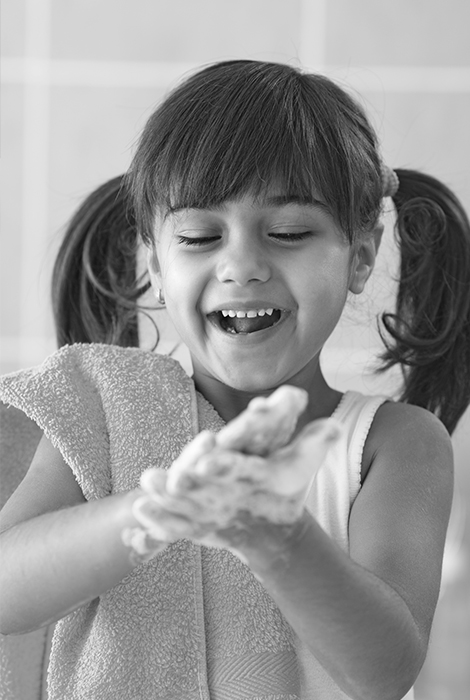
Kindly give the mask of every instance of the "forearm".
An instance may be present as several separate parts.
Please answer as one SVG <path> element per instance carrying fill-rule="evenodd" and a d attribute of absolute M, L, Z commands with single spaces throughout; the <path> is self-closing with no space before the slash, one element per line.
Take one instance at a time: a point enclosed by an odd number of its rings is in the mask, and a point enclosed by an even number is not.
<path fill-rule="evenodd" d="M 391 587 L 356 563 L 334 543 L 311 516 L 306 513 L 292 534 L 287 528 L 279 528 L 277 535 L 267 530 L 256 547 L 247 544 L 240 548 L 253 571 L 260 579 L 300 638 L 304 641 L 329 674 L 348 695 L 359 700 L 401 698 L 413 682 L 424 659 L 425 647 L 410 611 L 404 601 Z"/>
<path fill-rule="evenodd" d="M 6 634 L 27 632 L 59 619 L 79 606 L 118 584 L 133 568 L 127 547 L 122 543 L 121 535 L 123 528 L 137 525 L 131 512 L 131 505 L 140 492 L 135 491 L 125 494 L 120 494 L 42 515 L 15 526 L 3 533 L 0 538 L 2 566 L 0 576 L 0 632 Z"/>

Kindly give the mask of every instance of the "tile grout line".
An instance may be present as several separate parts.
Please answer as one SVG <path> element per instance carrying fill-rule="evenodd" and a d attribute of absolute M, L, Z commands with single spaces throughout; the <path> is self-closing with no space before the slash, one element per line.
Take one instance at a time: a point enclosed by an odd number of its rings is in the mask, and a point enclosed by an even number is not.
<path fill-rule="evenodd" d="M 155 87 L 166 89 L 172 83 L 179 81 L 184 75 L 197 69 L 199 64 L 190 62 L 109 61 L 54 59 L 36 57 L 32 58 L 4 57 L 2 61 L 2 84 L 31 84 L 45 86 Z M 319 52 L 317 57 L 309 56 L 303 48 L 299 52 L 298 61 L 305 69 L 324 72 L 334 78 L 347 82 L 353 87 L 372 92 L 401 92 L 458 93 L 470 91 L 470 66 L 412 66 L 371 65 L 355 66 L 325 65 Z"/>
<path fill-rule="evenodd" d="M 298 56 L 300 64 L 304 67 L 312 71 L 316 71 L 320 72 L 324 71 L 326 64 L 326 37 L 327 15 L 327 7 L 326 0 L 301 0 L 299 18 L 299 47 Z"/>

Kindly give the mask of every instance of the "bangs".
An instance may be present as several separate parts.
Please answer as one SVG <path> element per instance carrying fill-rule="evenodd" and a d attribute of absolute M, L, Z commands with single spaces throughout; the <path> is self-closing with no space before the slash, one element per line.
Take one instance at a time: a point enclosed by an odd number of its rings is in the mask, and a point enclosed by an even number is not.
<path fill-rule="evenodd" d="M 235 129 L 224 133 L 214 125 L 208 125 L 197 139 L 197 145 L 187 143 L 185 149 L 177 149 L 175 154 L 169 153 L 163 168 L 155 174 L 156 205 L 167 211 L 183 208 L 208 208 L 249 193 L 261 197 L 272 185 L 287 197 L 294 194 L 304 201 L 313 201 L 315 195 L 321 194 L 318 175 L 312 168 L 306 167 L 305 159 L 297 142 L 285 127 L 279 130 L 267 125 L 261 129 L 261 119 L 254 124 L 237 124 Z"/>
<path fill-rule="evenodd" d="M 180 208 L 209 208 L 247 193 L 262 197 L 267 189 L 274 186 L 288 199 L 293 196 L 307 203 L 319 199 L 325 202 L 334 218 L 352 242 L 355 229 L 367 227 L 369 219 L 377 220 L 377 203 L 373 215 L 364 216 L 364 193 L 372 187 L 381 202 L 380 168 L 373 138 L 362 129 L 360 149 L 350 134 L 351 126 L 346 127 L 344 113 L 357 122 L 365 118 L 355 103 L 339 88 L 322 76 L 304 75 L 288 65 L 236 61 L 214 65 L 195 75 L 173 92 L 149 120 L 130 171 L 131 184 L 141 232 L 147 243 L 152 234 L 154 216 L 158 209 L 164 214 Z M 372 154 L 365 167 L 364 144 Z"/>

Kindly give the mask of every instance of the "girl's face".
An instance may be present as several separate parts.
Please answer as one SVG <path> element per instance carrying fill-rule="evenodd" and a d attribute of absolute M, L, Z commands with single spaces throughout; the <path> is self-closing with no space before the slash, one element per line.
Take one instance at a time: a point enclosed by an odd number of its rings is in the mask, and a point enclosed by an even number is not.
<path fill-rule="evenodd" d="M 349 245 L 322 202 L 304 204 L 293 197 L 286 201 L 280 192 L 272 189 L 261 199 L 245 195 L 210 209 L 184 209 L 156 219 L 155 253 L 151 254 L 150 271 L 153 284 L 163 289 L 167 310 L 177 330 L 191 353 L 196 384 L 202 386 L 214 380 L 239 391 L 262 393 L 285 383 L 303 384 L 317 371 L 319 352 L 340 318 L 349 290 L 359 294 L 371 269 L 370 258 Z"/>

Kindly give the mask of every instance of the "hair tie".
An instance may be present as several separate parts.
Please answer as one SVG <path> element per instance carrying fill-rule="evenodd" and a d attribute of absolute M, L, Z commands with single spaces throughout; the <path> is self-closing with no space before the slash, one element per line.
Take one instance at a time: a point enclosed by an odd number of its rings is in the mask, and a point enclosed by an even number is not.
<path fill-rule="evenodd" d="M 383 197 L 393 197 L 396 193 L 399 187 L 399 179 L 395 171 L 391 168 L 382 163 L 381 166 L 382 179 L 383 191 Z"/>

